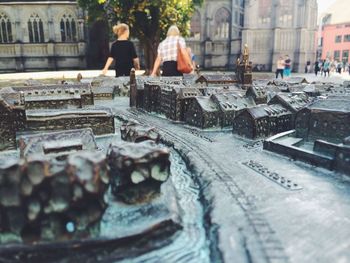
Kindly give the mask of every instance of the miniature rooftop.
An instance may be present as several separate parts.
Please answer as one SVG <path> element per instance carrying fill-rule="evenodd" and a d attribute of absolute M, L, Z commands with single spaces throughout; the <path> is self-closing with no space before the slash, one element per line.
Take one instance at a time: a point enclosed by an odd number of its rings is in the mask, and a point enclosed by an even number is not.
<path fill-rule="evenodd" d="M 340 98 L 335 97 L 331 97 L 333 98 L 323 100 L 319 100 L 314 102 L 308 106 L 309 109 L 314 110 L 333 111 L 350 113 L 350 103 L 347 99 L 339 97 Z"/>
<path fill-rule="evenodd" d="M 254 119 L 258 119 L 260 118 L 269 116 L 272 117 L 280 115 L 291 114 L 291 112 L 282 106 L 277 104 L 275 105 L 270 105 L 263 104 L 250 108 L 248 108 L 247 111 Z"/>

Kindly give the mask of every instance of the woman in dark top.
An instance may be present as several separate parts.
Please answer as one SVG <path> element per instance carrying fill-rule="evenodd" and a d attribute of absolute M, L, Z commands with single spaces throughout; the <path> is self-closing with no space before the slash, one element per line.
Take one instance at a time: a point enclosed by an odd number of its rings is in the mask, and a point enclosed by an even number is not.
<path fill-rule="evenodd" d="M 106 74 L 110 66 L 113 62 L 115 60 L 116 77 L 123 76 L 129 76 L 130 72 L 133 67 L 137 70 L 141 69 L 139 65 L 139 60 L 137 56 L 135 48 L 132 42 L 128 40 L 129 36 L 129 29 L 128 25 L 122 23 L 117 25 L 113 27 L 113 32 L 117 35 L 118 39 L 112 44 L 109 56 L 102 72 L 103 76 Z"/>

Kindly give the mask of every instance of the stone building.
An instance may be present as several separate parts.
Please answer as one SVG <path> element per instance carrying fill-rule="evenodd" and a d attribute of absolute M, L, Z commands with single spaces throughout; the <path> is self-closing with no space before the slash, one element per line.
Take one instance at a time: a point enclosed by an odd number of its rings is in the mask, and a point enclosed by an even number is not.
<path fill-rule="evenodd" d="M 350 62 L 350 58 L 349 54 L 350 50 L 350 19 L 348 7 L 349 3 L 347 1 L 339 0 L 335 0 L 332 4 L 326 11 L 325 13 L 321 14 L 319 23 L 318 42 L 318 56 L 323 59 L 329 58 L 329 59 L 337 61 L 341 61 L 345 64 Z"/>
<path fill-rule="evenodd" d="M 275 70 L 277 61 L 280 56 L 289 55 L 292 61 L 292 70 L 302 72 L 308 60 L 313 61 L 316 59 L 315 41 L 315 34 L 317 27 L 317 0 L 245 0 L 245 13 L 244 28 L 242 32 L 243 43 L 247 43 L 250 48 L 250 60 L 257 64 L 261 64 L 268 70 Z"/>
<path fill-rule="evenodd" d="M 325 140 L 330 142 L 341 143 L 350 133 L 350 104 L 348 98 L 337 97 L 339 98 L 331 98 L 324 100 L 318 100 L 298 112 L 295 123 L 297 136 L 312 141 L 319 139 L 320 140 Z"/>
<path fill-rule="evenodd" d="M 250 60 L 254 62 L 253 69 L 258 70 L 272 70 L 279 54 L 289 54 L 293 62 L 293 70 L 301 71 L 304 67 L 307 60 L 315 60 L 315 38 L 317 14 L 317 0 L 205 0 L 202 6 L 196 9 L 192 17 L 190 35 L 185 41 L 196 56 L 196 61 L 202 68 L 211 69 L 233 69 L 240 54 L 243 45 L 247 43 L 251 51 Z M 77 5 L 77 0 L 21 0 L 9 1 L 5 0 L 0 2 L 0 23 L 4 26 L 0 26 L 0 71 L 11 71 L 74 68 L 82 68 L 86 66 L 86 57 L 90 66 L 102 67 L 108 52 L 107 27 L 103 22 L 92 25 L 90 29 L 90 40 L 84 35 L 84 13 Z M 138 52 L 142 59 L 142 53 L 139 43 L 135 41 Z M 87 49 L 84 41 L 90 41 Z"/>
<path fill-rule="evenodd" d="M 0 4 L 0 71 L 46 70 L 47 69 L 56 70 L 58 69 L 85 68 L 85 53 L 84 12 L 79 9 L 75 0 L 18 0 L 12 1 L 2 0 Z"/>
<path fill-rule="evenodd" d="M 247 43 L 250 49 L 250 60 L 254 62 L 253 69 L 258 70 L 275 70 L 275 63 L 280 55 L 289 55 L 293 63 L 292 69 L 299 72 L 304 69 L 307 59 L 312 61 L 316 58 L 315 43 L 315 34 L 317 27 L 317 0 L 219 0 L 205 0 L 201 8 L 195 11 L 191 23 L 191 37 L 186 41 L 197 57 L 197 63 L 206 68 L 234 68 L 236 58 L 240 55 L 242 46 Z"/>
<path fill-rule="evenodd" d="M 190 104 L 187 111 L 184 116 L 184 119 L 187 124 L 198 127 L 204 129 L 209 128 L 218 127 L 220 123 L 220 111 L 218 106 L 210 97 L 202 96 L 196 96 Z"/>
<path fill-rule="evenodd" d="M 16 142 L 16 132 L 25 129 L 25 111 L 23 106 L 19 105 L 18 101 L 14 100 L 3 95 L 0 95 L 0 151 L 6 149 L 10 149 L 15 148 Z"/>
<path fill-rule="evenodd" d="M 232 68 L 235 63 L 236 58 L 240 56 L 242 43 L 241 38 L 241 34 L 244 23 L 244 0 L 206 0 L 201 7 L 194 12 L 191 22 L 191 28 L 190 37 L 186 41 L 187 45 L 191 47 L 192 51 L 196 56 L 196 61 L 202 68 Z"/>
<path fill-rule="evenodd" d="M 269 137 L 268 136 L 279 133 L 293 129 L 292 117 L 292 113 L 281 105 L 270 105 L 262 104 L 255 107 L 245 109 L 234 119 L 233 124 L 233 133 L 252 139 Z"/>
<path fill-rule="evenodd" d="M 78 129 L 91 128 L 96 136 L 97 135 L 115 133 L 114 118 L 112 112 L 108 109 L 71 109 L 73 110 L 65 109 L 61 109 L 59 110 L 26 110 L 26 131 L 48 131 L 57 130 Z"/>

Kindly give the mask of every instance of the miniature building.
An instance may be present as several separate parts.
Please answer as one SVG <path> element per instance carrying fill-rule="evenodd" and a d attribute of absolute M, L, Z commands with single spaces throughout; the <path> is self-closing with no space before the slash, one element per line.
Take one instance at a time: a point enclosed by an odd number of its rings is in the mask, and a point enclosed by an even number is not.
<path fill-rule="evenodd" d="M 266 104 L 267 102 L 267 92 L 266 88 L 262 87 L 252 86 L 250 86 L 247 91 L 246 94 L 247 97 L 251 97 L 255 102 L 257 104 Z"/>
<path fill-rule="evenodd" d="M 209 97 L 199 96 L 195 97 L 189 105 L 188 110 L 185 114 L 185 122 L 190 125 L 198 127 L 203 129 L 206 128 L 217 127 L 220 123 L 220 112 L 217 104 L 212 101 Z"/>
<path fill-rule="evenodd" d="M 205 83 L 206 85 L 215 84 L 228 84 L 237 83 L 237 79 L 235 75 L 233 74 L 203 74 L 194 82 L 199 83 Z"/>
<path fill-rule="evenodd" d="M 67 94 L 58 95 L 32 96 L 25 97 L 25 108 L 28 109 L 57 109 L 78 108 L 82 108 L 82 102 L 80 94 L 77 94 L 73 92 L 71 92 Z"/>
<path fill-rule="evenodd" d="M 83 150 L 97 150 L 97 146 L 92 129 L 89 128 L 87 129 L 68 130 L 62 131 L 50 132 L 46 133 L 36 134 L 23 135 L 19 137 L 19 142 L 20 156 L 23 157 L 34 154 L 49 155 L 66 155 L 73 152 Z"/>
<path fill-rule="evenodd" d="M 133 122 L 128 122 L 123 124 L 120 129 L 121 135 L 122 140 L 130 142 L 134 142 L 136 143 L 148 140 L 151 140 L 157 143 L 160 141 L 160 135 L 159 135 L 154 127 L 152 127 L 141 125 L 137 122 L 135 121 L 131 121 Z"/>
<path fill-rule="evenodd" d="M 18 105 L 19 103 L 18 101 L 14 101 L 9 98 L 11 97 L 4 98 L 4 93 L 0 98 L 0 150 L 11 149 L 15 148 L 16 144 L 16 132 L 20 131 L 24 129 L 26 124 L 25 119 L 25 111 L 23 107 Z"/>
<path fill-rule="evenodd" d="M 92 87 L 92 91 L 94 99 L 95 100 L 113 100 L 115 97 L 115 93 L 116 95 L 118 87 L 111 85 L 112 86 L 106 85 L 101 85 L 103 86 L 96 87 Z"/>
<path fill-rule="evenodd" d="M 135 80 L 136 82 L 136 107 L 139 108 L 144 108 L 144 87 L 146 82 L 151 81 L 155 81 L 154 77 L 146 76 L 137 76 Z"/>
<path fill-rule="evenodd" d="M 290 85 L 305 84 L 309 84 L 309 83 L 305 78 L 301 77 L 293 77 L 283 80 Z"/>
<path fill-rule="evenodd" d="M 179 86 L 161 86 L 161 113 L 165 114 L 166 117 L 172 120 L 179 121 L 184 121 L 184 115 L 187 111 L 192 98 L 196 97 L 201 95 L 201 93 L 198 89 L 194 88 L 184 87 L 186 86 L 177 85 Z"/>
<path fill-rule="evenodd" d="M 329 87 L 327 91 L 322 94 L 328 96 L 330 95 L 332 95 L 345 96 L 343 95 L 349 96 L 350 94 L 350 87 L 341 86 L 339 85 L 340 86 L 335 86 Z"/>
<path fill-rule="evenodd" d="M 288 110 L 280 105 L 258 105 L 258 106 L 251 108 L 246 109 L 234 119 L 233 124 L 233 133 L 252 139 L 259 138 L 264 138 L 274 134 L 292 129 L 292 113 Z"/>
<path fill-rule="evenodd" d="M 143 107 L 146 111 L 151 112 L 159 112 L 160 110 L 160 98 L 161 90 L 160 85 L 161 87 L 162 83 L 158 81 L 149 81 L 144 83 L 143 105 Z"/>
<path fill-rule="evenodd" d="M 248 45 L 246 44 L 245 43 L 242 55 L 242 60 L 239 58 L 237 59 L 236 64 L 236 73 L 238 82 L 243 85 L 251 85 L 252 83 L 252 64 L 249 60 L 249 54 Z"/>
<path fill-rule="evenodd" d="M 70 155 L 65 162 L 59 162 L 44 156 L 33 155 L 21 160 L 7 163 L 0 163 L 0 172 L 2 176 L 0 184 L 0 210 L 1 214 L 0 229 L 4 232 L 11 233 L 24 240 L 39 241 L 49 241 L 66 240 L 70 238 L 78 238 L 89 233 L 89 229 L 101 218 L 106 207 L 106 203 L 104 197 L 109 185 L 108 167 L 105 154 L 98 152 L 81 152 Z M 69 231 L 66 226 L 69 221 L 74 231 Z"/>
<path fill-rule="evenodd" d="M 242 95 L 235 93 L 223 93 L 219 94 L 215 94 L 211 96 L 211 98 L 215 104 L 216 103 L 219 107 L 220 111 L 220 123 L 221 127 L 223 127 L 232 126 L 234 117 L 238 115 L 241 111 L 247 108 L 256 106 L 255 105 L 255 101 L 251 98 L 243 97 Z"/>
<path fill-rule="evenodd" d="M 92 128 L 95 135 L 114 133 L 115 132 L 114 123 L 114 118 L 110 110 L 80 109 L 73 110 L 40 110 L 42 111 L 34 110 L 26 110 L 27 131 L 31 131 L 58 130 L 75 129 Z"/>
<path fill-rule="evenodd" d="M 111 183 L 112 193 L 121 200 L 127 203 L 133 203 L 140 202 L 149 197 L 153 193 L 158 194 L 160 190 L 160 185 L 167 180 L 170 175 L 170 171 L 169 150 L 156 144 L 152 141 L 144 141 L 139 143 L 124 143 L 116 145 L 110 145 L 107 156 L 110 167 Z"/>
<path fill-rule="evenodd" d="M 349 88 L 350 90 L 350 81 L 344 81 L 343 85 L 345 88 Z"/>
<path fill-rule="evenodd" d="M 210 96 L 215 94 L 230 93 L 234 93 L 238 94 L 245 95 L 245 90 L 238 86 L 238 84 L 230 85 L 210 84 L 212 85 L 206 86 L 202 86 L 197 88 L 201 91 L 201 92 L 203 96 Z"/>
<path fill-rule="evenodd" d="M 65 102 L 69 105 L 76 105 L 78 104 L 77 100 L 80 99 L 80 103 L 81 107 L 94 104 L 93 96 L 90 84 L 59 84 L 55 85 L 44 85 L 34 86 L 16 87 L 12 87 L 13 92 L 23 93 L 25 98 L 28 102 L 30 108 L 36 107 L 43 108 L 65 108 Z M 40 99 L 41 96 L 44 99 Z"/>
<path fill-rule="evenodd" d="M 25 97 L 37 96 L 51 96 L 56 97 L 65 94 L 69 94 L 73 92 L 80 95 L 82 101 L 82 105 L 93 105 L 94 101 L 92 93 L 90 84 L 86 83 L 80 83 L 78 84 L 66 84 L 44 85 L 33 86 L 19 87 L 11 87 L 16 92 L 23 92 Z"/>
<path fill-rule="evenodd" d="M 331 98 L 333 99 L 319 100 L 309 105 L 298 112 L 295 122 L 295 130 L 272 137 L 264 142 L 264 149 L 272 151 L 289 156 L 295 159 L 305 161 L 317 166 L 350 174 L 350 148 L 347 139 L 350 133 L 350 105 L 349 100 L 338 98 Z"/>
<path fill-rule="evenodd" d="M 289 110 L 294 114 L 295 114 L 304 107 L 311 101 L 305 93 L 301 92 L 299 93 L 292 94 L 288 93 L 280 93 L 274 96 L 268 103 L 269 105 L 276 104 L 280 104 Z"/>
<path fill-rule="evenodd" d="M 345 137 L 349 136 L 350 132 L 350 105 L 349 100 L 338 98 L 331 98 L 333 99 L 319 100 L 311 104 L 299 112 L 296 117 L 296 131 L 298 137 L 312 139 L 320 139 L 333 142 L 342 142 Z"/>
<path fill-rule="evenodd" d="M 317 87 L 316 86 L 316 85 L 309 84 L 308 86 L 307 84 L 307 86 L 303 88 L 303 92 L 309 96 L 310 97 L 317 97 L 321 95 L 321 90 Z"/>
<path fill-rule="evenodd" d="M 137 103 L 137 88 L 136 77 L 136 73 L 134 68 L 132 68 L 130 74 L 130 95 L 129 106 L 132 107 L 136 107 Z"/>

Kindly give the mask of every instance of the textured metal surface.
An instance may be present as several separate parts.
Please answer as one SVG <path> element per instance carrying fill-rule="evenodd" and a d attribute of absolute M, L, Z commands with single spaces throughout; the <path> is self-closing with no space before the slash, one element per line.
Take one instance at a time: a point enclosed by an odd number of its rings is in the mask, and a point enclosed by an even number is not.
<path fill-rule="evenodd" d="M 286 178 L 278 173 L 270 170 L 266 167 L 258 162 L 251 160 L 250 161 L 244 162 L 242 163 L 245 165 L 256 172 L 262 175 L 276 183 L 280 186 L 288 190 L 294 191 L 295 190 L 300 190 L 303 188 L 298 183 L 294 182 L 289 178 Z"/>

